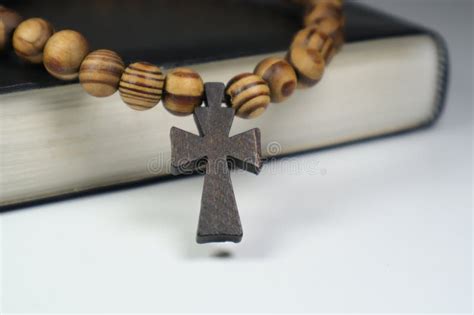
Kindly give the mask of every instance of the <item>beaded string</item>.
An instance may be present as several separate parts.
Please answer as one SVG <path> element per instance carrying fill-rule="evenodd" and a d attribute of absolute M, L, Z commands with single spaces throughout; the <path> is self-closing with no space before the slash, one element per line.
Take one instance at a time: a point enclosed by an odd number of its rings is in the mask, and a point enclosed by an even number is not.
<path fill-rule="evenodd" d="M 61 80 L 74 80 L 78 78 L 84 90 L 91 95 L 97 97 L 108 97 L 118 90 L 123 101 L 132 109 L 142 111 L 155 107 L 161 100 L 166 109 L 174 115 L 185 116 L 193 113 L 194 108 L 203 104 L 204 84 L 199 73 L 189 68 L 175 68 L 165 75 L 158 66 L 145 62 L 137 62 L 126 66 L 122 59 L 117 53 L 110 50 L 102 49 L 91 52 L 86 38 L 77 31 L 71 30 L 54 31 L 54 27 L 47 21 L 41 18 L 32 18 L 24 20 L 14 11 L 0 5 L 0 51 L 4 50 L 11 43 L 16 54 L 24 61 L 35 64 L 43 64 L 47 71 L 53 76 Z M 343 12 L 343 0 L 293 0 L 306 7 L 303 22 L 304 28 L 295 35 L 285 58 L 271 57 L 264 59 L 257 65 L 252 73 L 243 73 L 231 78 L 225 89 L 227 105 L 235 109 L 236 115 L 242 118 L 254 118 L 260 116 L 271 103 L 281 103 L 293 94 L 296 88 L 307 88 L 316 85 L 322 78 L 326 67 L 344 43 L 345 18 Z"/>

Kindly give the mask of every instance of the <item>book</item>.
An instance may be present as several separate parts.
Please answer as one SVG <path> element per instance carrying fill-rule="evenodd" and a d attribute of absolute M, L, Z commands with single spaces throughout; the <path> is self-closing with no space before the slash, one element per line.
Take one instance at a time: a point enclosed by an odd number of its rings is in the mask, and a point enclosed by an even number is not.
<path fill-rule="evenodd" d="M 149 111 L 135 112 L 123 104 L 118 93 L 109 98 L 99 99 L 87 95 L 78 83 L 58 81 L 47 74 L 43 68 L 21 64 L 11 53 L 2 57 L 0 66 L 0 206 L 3 211 L 52 200 L 170 178 L 170 130 L 172 126 L 197 133 L 193 117 L 173 117 L 160 105 Z M 442 38 L 434 32 L 354 3 L 348 3 L 345 10 L 347 21 L 347 43 L 327 68 L 324 78 L 315 88 L 297 91 L 286 103 L 271 105 L 265 114 L 254 120 L 235 119 L 231 135 L 256 127 L 260 128 L 262 135 L 262 152 L 266 158 L 274 158 L 411 131 L 431 126 L 441 114 L 446 91 L 448 67 L 447 49 Z M 302 10 L 290 2 L 281 1 L 188 1 L 189 7 L 182 11 L 176 1 L 148 2 L 121 1 L 110 7 L 104 2 L 74 1 L 53 3 L 48 9 L 35 2 L 10 3 L 12 8 L 24 13 L 46 17 L 61 28 L 69 21 L 69 27 L 79 30 L 89 37 L 94 48 L 107 47 L 117 51 L 128 61 L 143 59 L 170 68 L 179 65 L 190 65 L 201 74 L 205 82 L 226 82 L 235 74 L 251 71 L 260 60 L 268 56 L 283 56 L 294 34 L 300 27 Z M 186 20 L 200 11 L 199 23 L 194 21 L 184 30 L 169 28 Z M 160 9 L 169 12 L 166 18 L 150 27 L 152 13 Z M 141 29 L 157 30 L 155 39 L 141 33 Z M 85 22 L 79 18 L 81 12 L 92 12 Z M 121 25 L 127 12 L 133 24 Z M 118 36 L 109 29 L 112 25 L 116 33 L 126 32 L 127 36 Z M 223 17 L 230 10 L 238 13 Z M 129 37 L 133 44 L 124 42 Z M 143 8 L 146 2 L 151 8 Z M 99 31 L 93 30 L 103 24 Z"/>

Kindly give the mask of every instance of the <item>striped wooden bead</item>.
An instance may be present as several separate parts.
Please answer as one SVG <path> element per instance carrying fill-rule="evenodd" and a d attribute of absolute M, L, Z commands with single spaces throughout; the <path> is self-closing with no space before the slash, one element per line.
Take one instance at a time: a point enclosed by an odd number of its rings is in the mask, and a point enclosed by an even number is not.
<path fill-rule="evenodd" d="M 345 1 L 343 0 L 305 0 L 308 4 L 309 5 L 313 6 L 318 4 L 322 4 L 331 5 L 340 9 L 342 9 Z"/>
<path fill-rule="evenodd" d="M 81 84 L 85 91 L 91 95 L 98 97 L 106 97 L 112 95 L 117 91 L 120 80 L 125 68 L 124 62 L 118 54 L 109 50 L 101 49 L 93 52 L 88 55 L 87 56 L 82 63 L 80 68 L 79 79 Z"/>
<path fill-rule="evenodd" d="M 0 5 L 0 52 L 4 51 L 11 43 L 11 36 L 15 28 L 20 24 L 23 19 L 16 11 L 12 10 Z"/>
<path fill-rule="evenodd" d="M 323 57 L 327 64 L 335 53 L 334 41 L 331 37 L 324 33 L 319 30 L 319 26 L 315 25 L 312 25 L 298 32 L 293 39 L 292 46 L 302 46 L 319 52 Z"/>
<path fill-rule="evenodd" d="M 296 71 L 298 78 L 298 88 L 304 88 L 311 87 L 317 84 L 321 79 L 324 73 L 325 67 L 325 63 L 324 59 L 322 55 L 319 51 L 300 45 L 293 45 L 290 49 L 287 55 L 287 59 Z"/>
<path fill-rule="evenodd" d="M 334 49 L 336 53 L 341 50 L 341 49 L 345 42 L 345 28 L 344 26 L 340 28 L 335 32 L 333 33 L 332 37 L 334 41 Z M 344 20 L 345 22 L 345 17 Z"/>
<path fill-rule="evenodd" d="M 232 78 L 228 83 L 225 90 L 227 101 L 230 106 L 235 109 L 237 116 L 243 118 L 254 118 L 260 116 L 266 109 L 270 102 L 270 90 L 268 85 L 261 76 L 250 73 L 243 73 Z"/>
<path fill-rule="evenodd" d="M 160 68 L 152 64 L 145 62 L 136 62 L 127 67 L 121 77 L 119 85 L 119 91 L 122 99 L 127 105 L 133 109 L 141 111 L 152 108 L 158 104 L 161 99 L 164 85 L 165 77 Z"/>
<path fill-rule="evenodd" d="M 320 0 L 316 2 L 315 1 L 314 5 L 309 6 L 307 11 L 304 17 L 304 25 L 308 26 L 312 24 L 319 24 L 323 20 L 328 18 L 332 18 L 336 20 L 341 20 L 343 15 L 343 2 L 339 0 Z"/>
<path fill-rule="evenodd" d="M 320 5 L 316 5 L 309 15 L 306 16 L 305 25 L 308 26 L 317 26 L 319 31 L 329 36 L 333 41 L 334 53 L 338 52 L 344 43 L 344 32 L 346 20 L 341 7 L 340 9 L 334 8 L 332 10 L 330 5 L 328 9 L 327 5 L 322 4 Z"/>
<path fill-rule="evenodd" d="M 282 102 L 292 95 L 297 85 L 297 76 L 292 66 L 284 59 L 276 57 L 270 57 L 261 61 L 255 68 L 254 73 L 263 78 L 267 83 L 269 87 L 271 96 L 271 101 L 274 103 L 278 103 Z"/>
<path fill-rule="evenodd" d="M 317 26 L 319 31 L 326 34 L 330 37 L 335 41 L 336 41 L 336 37 L 344 31 L 343 26 L 343 24 L 345 20 L 344 18 L 325 18 L 316 23 L 312 25 Z M 337 48 L 336 44 L 335 47 Z"/>
<path fill-rule="evenodd" d="M 201 105 L 203 99 L 204 87 L 203 81 L 198 73 L 191 69 L 187 68 L 177 68 L 167 74 L 165 84 L 165 91 L 163 100 L 163 104 L 166 109 L 173 114 L 180 116 L 192 114 L 197 106 Z"/>
<path fill-rule="evenodd" d="M 46 43 L 53 34 L 54 30 L 53 26 L 46 20 L 39 18 L 31 18 L 20 23 L 13 34 L 13 47 L 17 55 L 22 59 L 31 63 L 38 64 L 43 62 L 43 51 Z"/>
<path fill-rule="evenodd" d="M 77 32 L 72 30 L 64 30 L 56 33 L 48 40 L 44 49 L 43 58 L 43 62 L 46 69 L 50 74 L 59 79 L 64 80 L 75 80 L 79 75 L 80 65 L 89 52 L 89 45 L 84 36 Z"/>
<path fill-rule="evenodd" d="M 319 3 L 324 2 L 329 2 L 337 6 L 341 6 L 342 7 L 344 3 L 344 0 L 293 0 L 291 1 L 299 5 L 301 5 L 307 7 L 311 7 Z"/>

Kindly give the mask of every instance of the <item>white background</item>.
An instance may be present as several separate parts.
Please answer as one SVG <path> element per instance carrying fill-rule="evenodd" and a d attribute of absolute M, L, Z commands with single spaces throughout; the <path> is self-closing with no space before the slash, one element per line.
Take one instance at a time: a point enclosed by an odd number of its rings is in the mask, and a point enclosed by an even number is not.
<path fill-rule="evenodd" d="M 1 310 L 5 313 L 98 312 L 354 312 L 470 313 L 472 297 L 472 43 L 472 1 L 382 1 L 371 0 L 366 2 L 439 30 L 447 39 L 451 49 L 452 81 L 446 112 L 435 128 L 411 134 L 309 154 L 268 165 L 259 177 L 239 172 L 232 176 L 245 231 L 244 241 L 238 245 L 195 245 L 194 238 L 203 179 L 194 177 L 123 191 L 81 198 L 1 215 Z M 316 162 L 320 172 L 295 171 L 293 167 L 304 168 Z M 223 251 L 230 253 L 228 258 L 215 257 Z"/>

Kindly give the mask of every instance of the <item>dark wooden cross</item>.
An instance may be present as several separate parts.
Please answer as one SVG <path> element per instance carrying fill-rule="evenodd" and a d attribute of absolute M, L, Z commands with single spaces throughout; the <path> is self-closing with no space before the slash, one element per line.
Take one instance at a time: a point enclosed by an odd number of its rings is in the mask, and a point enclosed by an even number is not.
<path fill-rule="evenodd" d="M 229 138 L 229 134 L 235 113 L 232 108 L 222 106 L 225 86 L 221 83 L 206 83 L 205 88 L 205 107 L 197 107 L 194 112 L 195 121 L 199 131 L 199 136 L 174 127 L 171 130 L 172 155 L 171 160 L 173 174 L 187 174 L 205 169 L 205 174 L 197 236 L 197 243 L 222 242 L 228 241 L 237 243 L 241 241 L 243 234 L 239 215 L 230 177 L 230 171 L 234 166 L 256 174 L 260 172 L 262 165 L 261 157 L 260 130 L 256 128 Z"/>

